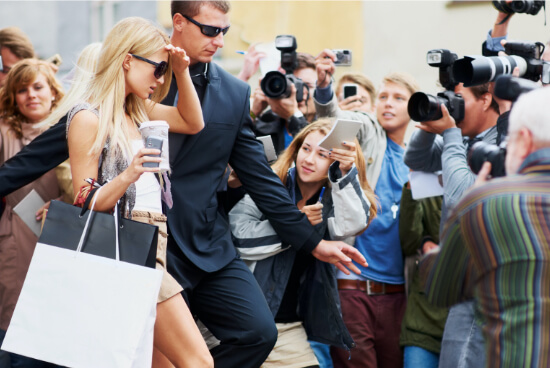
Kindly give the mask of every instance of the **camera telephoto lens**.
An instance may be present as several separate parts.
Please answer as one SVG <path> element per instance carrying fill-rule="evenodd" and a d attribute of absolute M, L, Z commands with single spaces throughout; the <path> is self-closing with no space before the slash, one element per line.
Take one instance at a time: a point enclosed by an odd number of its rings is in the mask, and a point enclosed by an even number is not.
<path fill-rule="evenodd" d="M 513 55 L 511 56 L 483 57 L 473 57 L 467 56 L 462 59 L 457 60 L 453 65 L 452 70 L 453 75 L 456 80 L 463 83 L 465 87 L 475 86 L 495 80 L 498 75 L 511 74 L 515 66 L 519 67 L 519 75 L 523 76 L 527 69 L 527 63 L 525 59 L 518 56 Z"/>
<path fill-rule="evenodd" d="M 264 77 L 261 82 L 261 88 L 264 93 L 267 97 L 274 98 L 285 98 L 290 96 L 290 89 L 288 85 L 286 76 L 278 71 L 272 71 L 267 73 Z"/>
<path fill-rule="evenodd" d="M 437 120 L 441 118 L 442 116 L 439 99 L 435 96 L 430 95 L 422 92 L 417 92 L 413 94 L 409 100 L 407 110 L 408 108 L 408 113 L 412 120 L 420 122 L 426 121 Z"/>

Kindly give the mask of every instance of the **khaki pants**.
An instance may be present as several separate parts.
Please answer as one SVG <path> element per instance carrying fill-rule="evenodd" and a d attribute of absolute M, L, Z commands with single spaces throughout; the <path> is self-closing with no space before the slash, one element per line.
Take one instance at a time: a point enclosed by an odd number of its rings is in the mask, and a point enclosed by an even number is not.
<path fill-rule="evenodd" d="M 143 211 L 132 211 L 132 220 L 158 226 L 159 230 L 156 261 L 156 269 L 163 271 L 163 276 L 160 290 L 157 302 L 158 303 L 162 302 L 181 292 L 183 289 L 179 283 L 167 272 L 166 265 L 167 233 L 166 216 L 159 213 Z"/>
<path fill-rule="evenodd" d="M 292 323 L 277 323 L 278 337 L 276 344 L 269 356 L 261 367 L 264 368 L 274 368 L 278 367 L 291 368 L 299 368 L 320 365 L 307 339 L 307 336 L 301 322 L 294 322 Z"/>

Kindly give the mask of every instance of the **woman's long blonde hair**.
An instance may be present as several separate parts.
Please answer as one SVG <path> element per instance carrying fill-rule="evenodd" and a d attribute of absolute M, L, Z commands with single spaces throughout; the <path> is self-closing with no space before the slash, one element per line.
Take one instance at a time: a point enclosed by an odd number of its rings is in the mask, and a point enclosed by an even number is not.
<path fill-rule="evenodd" d="M 95 72 L 102 44 L 98 42 L 87 45 L 80 53 L 74 70 L 74 74 L 70 82 L 71 86 L 70 88 L 63 98 L 59 102 L 57 107 L 48 118 L 37 125 L 37 127 L 48 127 L 58 122 L 67 112 L 71 108 L 81 100 Z"/>
<path fill-rule="evenodd" d="M 125 120 L 125 111 L 137 126 L 148 119 L 144 101 L 132 93 L 125 98 L 126 81 L 123 66 L 124 58 L 129 54 L 134 54 L 147 58 L 170 44 L 170 40 L 166 33 L 150 21 L 140 17 L 129 17 L 118 22 L 107 35 L 100 51 L 96 72 L 86 86 L 80 100 L 90 103 L 92 107 L 99 111 L 99 124 L 97 136 L 91 149 L 91 154 L 96 155 L 100 154 L 109 136 L 111 148 L 110 152 L 114 155 L 117 149 L 131 157 L 130 133 Z M 164 84 L 155 89 L 155 93 L 149 97 L 155 102 L 160 102 L 168 93 L 170 86 L 172 70 L 170 57 L 168 63 L 168 69 L 164 77 Z"/>
<path fill-rule="evenodd" d="M 16 137 L 20 139 L 23 136 L 21 123 L 27 122 L 27 118 L 20 112 L 16 105 L 16 94 L 18 90 L 31 84 L 35 81 L 39 74 L 44 75 L 51 90 L 54 98 L 50 110 L 54 110 L 64 95 L 62 86 L 56 79 L 53 70 L 48 62 L 43 61 L 36 59 L 23 59 L 15 64 L 8 74 L 5 83 L 4 87 L 0 89 L 0 113 L 3 121 L 11 127 Z"/>
<path fill-rule="evenodd" d="M 285 186 L 288 178 L 288 170 L 295 164 L 298 153 L 308 135 L 313 132 L 317 131 L 326 136 L 332 128 L 334 123 L 332 119 L 320 119 L 303 128 L 294 138 L 288 147 L 279 157 L 272 167 L 275 172 L 280 178 Z M 369 216 L 369 224 L 376 215 L 377 209 L 376 205 L 377 201 L 374 193 L 367 180 L 366 171 L 366 162 L 359 142 L 355 138 L 356 150 L 357 154 L 356 156 L 355 165 L 358 171 L 358 176 L 360 184 L 366 196 L 370 203 Z M 327 177 L 327 185 L 330 184 Z"/>

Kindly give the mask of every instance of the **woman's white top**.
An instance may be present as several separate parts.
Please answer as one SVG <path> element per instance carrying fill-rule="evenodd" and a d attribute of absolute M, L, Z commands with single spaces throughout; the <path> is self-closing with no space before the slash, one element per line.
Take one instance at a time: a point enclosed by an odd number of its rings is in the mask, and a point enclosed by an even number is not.
<path fill-rule="evenodd" d="M 133 210 L 154 212 L 158 213 L 162 213 L 161 194 L 161 187 L 154 173 L 145 171 L 135 183 L 136 189 L 136 198 Z M 132 140 L 132 148 L 134 156 L 142 148 L 144 147 L 144 142 L 140 139 L 136 140 Z"/>

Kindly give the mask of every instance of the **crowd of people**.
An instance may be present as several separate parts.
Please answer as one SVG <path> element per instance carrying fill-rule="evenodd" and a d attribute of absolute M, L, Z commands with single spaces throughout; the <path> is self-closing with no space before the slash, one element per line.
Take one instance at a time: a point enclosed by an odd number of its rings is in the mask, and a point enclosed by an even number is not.
<path fill-rule="evenodd" d="M 391 367 L 547 367 L 550 363 L 549 305 L 550 255 L 550 114 L 545 105 L 550 99 L 550 89 L 542 88 L 522 94 L 514 104 L 495 97 L 493 82 L 466 87 L 457 82 L 453 92 L 463 100 L 464 116 L 457 120 L 441 102 L 441 119 L 419 122 L 409 140 L 405 134 L 412 121 L 408 109 L 409 99 L 420 89 L 413 76 L 401 70 L 387 74 L 378 89 L 364 73 L 347 73 L 334 82 L 336 55 L 327 48 L 315 56 L 298 52 L 293 74 L 303 82 L 303 94 L 292 84 L 288 97 L 267 97 L 262 87 L 247 85 L 264 55 L 251 46 L 236 77 L 212 61 L 230 27 L 230 2 L 224 1 L 171 1 L 173 32 L 170 37 L 151 21 L 137 17 L 121 19 L 101 42 L 83 49 L 65 91 L 56 77 L 57 66 L 36 58 L 31 41 L 16 27 L 0 29 L 0 272 L 0 345 L 6 336 L 38 238 L 13 209 L 33 190 L 47 203 L 34 213 L 37 222 L 43 221 L 52 199 L 87 207 L 93 198 L 95 211 L 110 212 L 116 207 L 123 217 L 159 227 L 156 268 L 162 272 L 151 359 L 153 367 Z M 468 152 L 476 142 L 507 145 L 505 178 L 491 178 L 491 164 L 486 162 L 477 174 L 469 167 Z M 168 122 L 170 173 L 145 163 L 160 163 L 159 150 L 145 147 L 139 128 L 142 122 L 157 120 Z M 356 138 L 326 150 L 320 144 L 339 118 L 361 122 Z M 487 56 L 503 51 L 511 15 L 500 12 L 482 48 Z M 440 177 L 443 194 L 419 198 L 413 195 L 420 182 L 412 180 L 414 172 L 434 173 Z M 0 367 L 56 368 L 56 364 L 0 350 Z M 271 166 L 258 136 L 270 136 L 278 158 Z M 343 90 L 353 84 L 356 93 L 348 97 Z"/>

